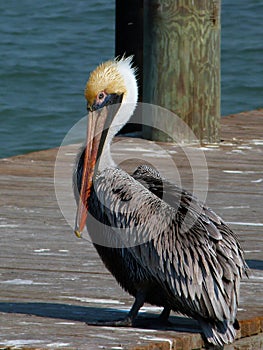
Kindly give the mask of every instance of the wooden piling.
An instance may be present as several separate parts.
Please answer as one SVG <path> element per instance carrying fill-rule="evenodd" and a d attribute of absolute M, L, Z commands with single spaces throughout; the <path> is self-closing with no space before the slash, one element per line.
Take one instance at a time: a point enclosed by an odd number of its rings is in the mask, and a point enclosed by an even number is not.
<path fill-rule="evenodd" d="M 137 77 L 139 90 L 139 101 L 142 102 L 143 84 L 143 10 L 143 0 L 116 0 L 115 33 L 115 56 L 123 57 L 123 55 L 127 56 L 134 55 L 134 64 L 138 69 Z M 131 118 L 130 123 L 123 127 L 121 133 L 131 132 L 141 130 L 141 123 L 138 123 L 138 116 Z"/>
<path fill-rule="evenodd" d="M 164 107 L 174 112 L 188 124 L 201 142 L 215 143 L 219 141 L 220 109 L 220 16 L 221 0 L 144 0 L 144 46 L 143 59 L 144 63 L 143 80 L 143 101 Z M 161 141 L 166 141 L 165 134 L 153 129 L 149 139 Z M 170 135 L 173 130 L 167 130 Z"/>
<path fill-rule="evenodd" d="M 116 56 L 124 56 L 134 55 L 134 62 L 139 71 L 142 72 L 143 70 L 143 4 L 143 0 L 116 0 L 116 4 L 115 45 L 115 52 Z M 143 75 L 139 74 L 138 78 L 139 82 L 139 95 L 142 96 L 142 81 Z"/>

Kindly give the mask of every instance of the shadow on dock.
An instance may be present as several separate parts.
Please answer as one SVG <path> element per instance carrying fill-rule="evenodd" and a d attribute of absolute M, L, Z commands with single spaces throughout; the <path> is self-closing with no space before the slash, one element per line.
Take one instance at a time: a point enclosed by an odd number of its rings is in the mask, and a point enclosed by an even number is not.
<path fill-rule="evenodd" d="M 88 323 L 91 323 L 95 321 L 112 321 L 124 318 L 127 312 L 127 311 L 118 310 L 113 308 L 81 306 L 55 303 L 29 302 L 31 303 L 16 302 L 12 303 L 8 302 L 0 302 L 0 312 L 7 313 L 30 315 L 41 317 L 57 319 L 61 319 L 69 321 L 76 321 Z M 136 320 L 134 326 L 135 328 L 156 329 L 167 329 L 181 332 L 200 333 L 200 329 L 197 321 L 186 317 L 172 316 L 169 319 L 169 325 L 167 326 L 160 325 L 158 321 L 158 315 L 147 313 L 142 313 Z"/>
<path fill-rule="evenodd" d="M 250 259 L 246 259 L 246 262 L 248 266 L 250 269 L 263 270 L 263 260 L 256 260 Z"/>

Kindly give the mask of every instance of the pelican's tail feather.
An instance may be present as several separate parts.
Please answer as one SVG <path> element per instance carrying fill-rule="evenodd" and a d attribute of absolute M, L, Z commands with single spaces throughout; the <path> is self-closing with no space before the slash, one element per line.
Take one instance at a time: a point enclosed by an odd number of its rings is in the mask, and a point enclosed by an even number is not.
<path fill-rule="evenodd" d="M 199 320 L 199 322 L 205 337 L 208 343 L 214 345 L 213 349 L 223 349 L 224 345 L 232 343 L 234 341 L 236 334 L 236 330 L 240 329 L 239 328 L 239 324 L 237 320 L 236 319 L 234 323 L 230 323 L 229 320 L 225 320 L 222 322 L 218 322 L 214 324 L 210 323 L 206 320 L 202 319 L 203 320 Z"/>

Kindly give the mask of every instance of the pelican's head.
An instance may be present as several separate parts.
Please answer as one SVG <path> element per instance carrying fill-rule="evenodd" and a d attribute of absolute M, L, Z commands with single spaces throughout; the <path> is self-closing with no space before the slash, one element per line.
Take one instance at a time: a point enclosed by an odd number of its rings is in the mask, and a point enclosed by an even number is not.
<path fill-rule="evenodd" d="M 87 147 L 86 145 L 83 167 L 81 188 L 75 228 L 75 233 L 79 238 L 85 226 L 87 215 L 87 207 L 88 201 L 91 191 L 93 176 L 98 163 L 98 158 L 104 167 L 107 161 L 111 159 L 109 152 L 106 152 L 109 148 L 112 138 L 130 118 L 136 106 L 138 93 L 135 70 L 132 66 L 132 57 L 128 57 L 105 62 L 100 65 L 92 72 L 86 85 L 85 94 L 88 110 Z"/>
<path fill-rule="evenodd" d="M 127 58 L 117 59 L 105 62 L 100 65 L 92 72 L 86 85 L 85 94 L 88 110 L 92 111 L 110 104 L 121 103 L 123 98 L 123 102 L 133 102 L 137 101 L 138 90 L 135 75 L 135 70 L 132 66 L 132 56 Z"/>
<path fill-rule="evenodd" d="M 87 106 L 88 110 L 92 111 L 101 108 L 106 105 L 109 104 L 121 102 L 123 96 L 127 93 L 127 89 L 125 85 L 124 80 L 118 69 L 118 61 L 108 61 L 98 66 L 90 75 L 89 79 L 86 85 L 85 95 L 87 102 Z"/>

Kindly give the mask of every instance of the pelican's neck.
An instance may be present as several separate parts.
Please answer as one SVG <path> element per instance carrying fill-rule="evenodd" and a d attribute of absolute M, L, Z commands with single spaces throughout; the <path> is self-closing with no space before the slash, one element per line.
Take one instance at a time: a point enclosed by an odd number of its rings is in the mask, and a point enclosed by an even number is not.
<path fill-rule="evenodd" d="M 117 167 L 117 166 L 112 157 L 111 152 L 111 145 L 114 137 L 119 131 L 126 123 L 130 118 L 136 106 L 136 102 L 132 104 L 130 103 L 128 104 L 124 101 L 121 105 L 119 110 L 114 118 L 113 122 L 109 129 L 107 137 L 106 137 L 99 163 L 99 171 L 102 171 L 107 168 L 112 167 Z M 125 121 L 125 123 L 121 123 L 121 122 L 124 118 L 125 117 L 127 121 Z M 118 124 L 118 120 L 120 121 Z"/>
<path fill-rule="evenodd" d="M 119 71 L 124 80 L 127 92 L 123 95 L 123 100 L 112 122 L 107 135 L 104 145 L 99 164 L 99 171 L 103 171 L 105 169 L 109 167 L 115 167 L 117 166 L 113 160 L 111 155 L 110 148 L 112 142 L 114 137 L 119 131 L 128 121 L 132 115 L 135 109 L 137 103 L 138 95 L 138 88 L 135 76 L 135 69 L 131 67 L 131 57 L 129 57 L 117 62 L 118 68 Z"/>

